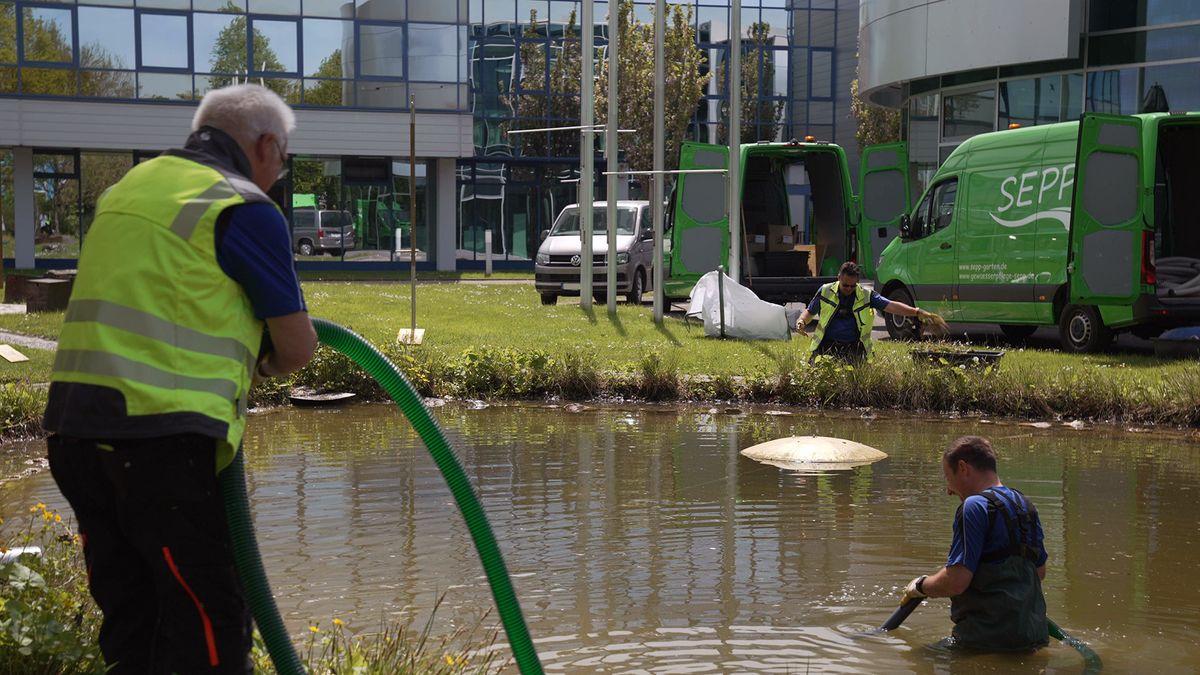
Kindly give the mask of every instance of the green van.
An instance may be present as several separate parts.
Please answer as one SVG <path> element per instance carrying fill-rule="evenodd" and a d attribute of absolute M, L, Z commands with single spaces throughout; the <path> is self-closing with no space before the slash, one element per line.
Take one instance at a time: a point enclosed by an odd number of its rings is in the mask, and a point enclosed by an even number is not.
<path fill-rule="evenodd" d="M 871 276 L 878 254 L 899 230 L 900 218 L 907 209 L 907 159 L 895 149 L 878 151 L 872 164 L 863 163 L 864 182 L 881 186 L 876 202 L 860 217 L 859 203 L 852 186 L 846 156 L 841 147 L 825 142 L 761 142 L 740 145 L 741 204 L 740 281 L 762 299 L 777 302 L 808 301 L 822 284 L 833 280 L 842 261 L 858 259 Z M 724 173 L 681 173 L 671 197 L 664 236 L 664 294 L 670 298 L 685 298 L 702 275 L 723 265 L 728 269 L 730 248 L 726 180 Z M 686 142 L 681 145 L 680 170 L 728 168 L 728 146 Z"/>
<path fill-rule="evenodd" d="M 955 149 L 936 172 L 916 207 L 901 220 L 901 234 L 883 250 L 875 275 L 877 289 L 889 298 L 938 312 L 951 322 L 995 323 L 1013 340 L 1028 337 L 1038 326 L 1057 325 L 1064 350 L 1087 353 L 1107 347 L 1116 331 L 1129 330 L 1142 337 L 1153 337 L 1167 327 L 1200 322 L 1200 163 L 1200 113 L 1124 116 L 1087 113 L 1079 121 L 993 132 L 972 137 Z M 888 316 L 885 321 L 892 338 L 917 338 L 921 326 L 906 317 Z M 869 147 L 862 161 L 870 163 Z"/>

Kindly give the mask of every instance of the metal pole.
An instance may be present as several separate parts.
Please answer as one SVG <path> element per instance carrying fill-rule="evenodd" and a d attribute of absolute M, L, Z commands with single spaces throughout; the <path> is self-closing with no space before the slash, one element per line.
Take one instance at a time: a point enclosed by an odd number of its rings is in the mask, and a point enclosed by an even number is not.
<path fill-rule="evenodd" d="M 725 326 L 724 295 L 723 280 L 725 276 L 725 266 L 718 266 L 718 287 L 719 309 L 719 319 L 720 337 L 725 338 Z"/>
<path fill-rule="evenodd" d="M 617 134 L 619 62 L 618 56 L 620 3 L 609 1 L 608 32 L 608 92 L 605 149 L 607 169 L 610 173 L 607 177 L 606 202 L 607 253 L 605 257 L 606 263 L 606 282 L 607 312 L 611 316 L 616 314 L 616 279 L 618 178 L 618 149 Z"/>
<path fill-rule="evenodd" d="M 653 176 L 651 197 L 652 201 L 653 235 L 653 316 L 654 323 L 662 326 L 664 303 L 663 279 L 664 175 L 660 172 L 664 171 L 665 151 L 664 108 L 665 92 L 664 69 L 665 11 L 665 0 L 656 0 L 654 24 L 654 75 L 653 170 L 657 172 Z"/>
<path fill-rule="evenodd" d="M 581 276 L 580 305 L 585 310 L 591 309 L 593 290 L 593 256 L 592 252 L 594 165 L 593 142 L 594 107 L 594 31 L 593 0 L 582 0 L 581 39 L 581 95 L 580 124 L 584 126 L 581 137 L 580 150 L 580 167 L 579 202 L 581 230 Z"/>
<path fill-rule="evenodd" d="M 416 180 L 415 125 L 415 96 L 410 94 L 410 136 L 409 140 L 410 150 L 409 198 L 410 202 L 410 274 L 411 296 L 411 340 L 416 344 L 417 315 L 416 294 L 416 215 L 415 184 Z"/>
<path fill-rule="evenodd" d="M 488 228 L 484 233 L 485 251 L 485 277 L 491 277 L 492 273 L 492 262 L 493 258 L 492 253 L 492 246 L 493 236 L 492 229 Z"/>
<path fill-rule="evenodd" d="M 729 90 L 729 115 L 727 127 L 729 131 L 728 182 L 727 204 L 729 228 L 729 275 L 736 281 L 740 281 L 741 239 L 740 207 L 741 185 L 740 175 L 741 97 L 741 0 L 732 0 L 730 11 L 730 55 L 727 61 L 727 79 Z"/>

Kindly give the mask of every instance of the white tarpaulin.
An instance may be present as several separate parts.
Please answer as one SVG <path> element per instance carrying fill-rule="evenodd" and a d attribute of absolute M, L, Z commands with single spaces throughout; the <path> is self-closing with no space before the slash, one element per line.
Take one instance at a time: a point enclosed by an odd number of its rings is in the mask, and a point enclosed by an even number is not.
<path fill-rule="evenodd" d="M 761 300 L 750 290 L 742 286 L 726 275 L 721 275 L 723 279 L 724 319 L 724 333 L 726 337 L 741 339 L 790 340 L 790 331 L 783 306 Z M 721 291 L 718 287 L 718 271 L 712 271 L 701 277 L 691 292 L 687 316 L 700 318 L 703 322 L 705 335 L 712 337 L 721 335 Z"/>

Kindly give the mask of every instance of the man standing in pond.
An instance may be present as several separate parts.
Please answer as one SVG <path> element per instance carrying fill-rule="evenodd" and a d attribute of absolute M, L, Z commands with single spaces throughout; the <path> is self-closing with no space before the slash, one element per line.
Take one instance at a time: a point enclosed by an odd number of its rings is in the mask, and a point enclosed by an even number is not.
<path fill-rule="evenodd" d="M 818 324 L 809 346 L 810 360 L 822 355 L 830 355 L 852 363 L 858 363 L 870 358 L 872 347 L 871 333 L 876 310 L 917 318 L 921 321 L 944 325 L 944 321 L 936 314 L 888 299 L 873 291 L 869 292 L 860 286 L 861 268 L 856 263 L 848 261 L 841 266 L 836 281 L 821 287 L 796 322 L 797 332 L 808 336 L 805 327 L 814 314 L 818 316 Z"/>
<path fill-rule="evenodd" d="M 1048 644 L 1046 606 L 1041 584 L 1048 556 L 1043 543 L 1043 531 L 1035 506 L 1017 490 L 1003 485 L 998 477 L 995 452 L 987 438 L 967 436 L 954 440 L 944 452 L 942 465 L 949 493 L 963 500 L 954 518 L 952 543 L 946 566 L 932 574 L 919 576 L 906 586 L 901 604 L 918 597 L 950 597 L 953 629 L 948 646 L 994 651 L 1028 651 Z"/>
<path fill-rule="evenodd" d="M 110 673 L 250 673 L 251 619 L 237 575 L 217 476 L 236 456 L 245 429 L 248 392 L 253 382 L 298 370 L 310 360 L 317 342 L 294 269 L 286 219 L 265 192 L 286 172 L 288 135 L 295 126 L 293 111 L 274 92 L 254 84 L 211 90 L 196 109 L 187 145 L 136 166 L 99 198 L 61 333 L 44 417 L 52 475 L 77 516 L 89 577 L 89 588 L 104 616 L 98 640 Z"/>

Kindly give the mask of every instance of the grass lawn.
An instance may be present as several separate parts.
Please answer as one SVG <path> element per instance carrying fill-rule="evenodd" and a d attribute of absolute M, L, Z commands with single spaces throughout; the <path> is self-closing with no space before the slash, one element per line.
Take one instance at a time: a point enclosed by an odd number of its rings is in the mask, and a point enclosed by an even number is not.
<path fill-rule="evenodd" d="M 1200 425 L 1200 365 L 1193 361 L 1161 361 L 1150 355 L 1117 354 L 1077 355 L 1011 347 L 996 369 L 942 368 L 911 360 L 912 344 L 878 341 L 874 362 L 858 369 L 835 364 L 809 366 L 806 361 L 807 337 L 784 342 L 750 342 L 705 338 L 700 324 L 668 316 L 661 328 L 653 324 L 651 308 L 621 305 L 611 318 L 602 304 L 585 313 L 576 303 L 544 307 L 530 285 L 426 284 L 417 289 L 418 327 L 426 329 L 424 345 L 406 348 L 395 343 L 397 331 L 410 325 L 410 289 L 405 283 L 305 282 L 310 313 L 356 331 L 395 359 L 424 394 L 510 397 L 579 396 L 579 391 L 618 396 L 768 401 L 806 406 L 861 406 L 938 411 L 976 411 L 1032 417 L 1080 417 Z M 0 329 L 52 338 L 58 333 L 62 313 L 0 316 Z M 317 385 L 330 381 L 344 386 L 349 366 L 331 366 L 327 359 L 299 374 L 298 381 Z M 4 381 L 46 381 L 51 363 L 49 354 L 30 355 L 36 359 L 19 371 L 8 365 Z M 559 386 L 583 372 L 595 386 L 575 387 Z M 551 376 L 529 375 L 544 370 Z M 921 349 L 938 343 L 922 342 Z"/>

